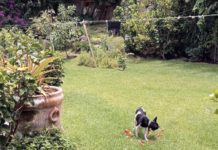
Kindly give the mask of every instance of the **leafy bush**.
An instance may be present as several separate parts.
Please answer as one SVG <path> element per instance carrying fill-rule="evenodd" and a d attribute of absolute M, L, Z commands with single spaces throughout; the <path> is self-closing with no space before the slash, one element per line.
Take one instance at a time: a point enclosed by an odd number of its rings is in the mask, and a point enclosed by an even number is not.
<path fill-rule="evenodd" d="M 49 42 L 50 46 L 53 49 L 58 50 L 65 51 L 67 56 L 68 56 L 67 51 L 68 49 L 73 47 L 73 43 L 75 43 L 80 40 L 80 36 L 82 35 L 82 31 L 77 25 L 77 19 L 75 16 L 75 6 L 70 6 L 64 7 L 66 6 L 62 4 L 58 7 L 59 12 L 56 17 L 53 10 L 44 11 L 41 15 L 40 17 L 37 17 L 33 19 L 33 23 L 30 28 L 29 31 L 33 30 L 34 33 L 40 38 L 45 39 Z"/>
<path fill-rule="evenodd" d="M 193 61 L 218 62 L 218 47 L 217 43 L 218 35 L 218 21 L 217 17 L 201 17 L 195 18 L 191 17 L 187 18 L 169 18 L 169 16 L 185 16 L 200 15 L 217 14 L 218 7 L 218 3 L 212 0 L 178 1 L 167 0 L 147 1 L 141 1 L 141 4 L 136 5 L 133 0 L 126 1 L 122 1 L 121 5 L 115 9 L 115 14 L 116 18 L 124 21 L 122 28 L 122 34 L 125 39 L 126 51 L 131 52 L 145 56 L 160 57 L 164 59 L 168 59 L 182 57 L 186 57 Z M 160 19 L 153 19 L 158 18 Z"/>
<path fill-rule="evenodd" d="M 108 51 L 105 51 L 101 49 L 96 49 L 96 55 L 95 53 L 97 60 L 97 66 L 101 68 L 109 68 L 109 69 L 113 68 L 117 68 L 118 66 L 117 60 L 116 56 L 113 55 L 115 54 Z"/>
<path fill-rule="evenodd" d="M 26 52 L 27 53 L 31 53 L 32 58 L 36 58 L 41 56 L 41 50 L 43 49 L 39 41 L 33 37 L 32 33 L 25 34 L 22 30 L 19 29 L 14 27 L 15 28 L 10 28 L 8 29 L 4 28 L 0 29 L 0 51 L 2 55 L 12 60 L 11 61 L 12 63 L 13 59 L 16 56 L 21 55 Z"/>
<path fill-rule="evenodd" d="M 150 20 L 150 18 L 153 18 L 166 16 L 171 14 L 172 13 L 168 10 L 171 6 L 171 1 L 161 1 L 159 0 L 153 3 L 150 3 L 147 1 L 140 4 L 135 4 L 133 0 L 132 2 L 131 0 L 129 1 L 123 1 L 120 6 L 116 8 L 115 13 L 117 19 L 125 20 L 125 23 L 123 23 L 122 28 L 122 34 L 125 39 L 125 44 L 126 48 L 125 48 L 127 52 L 133 52 L 137 54 L 142 54 L 146 56 L 149 55 L 156 56 L 161 55 L 162 46 L 162 42 L 160 38 L 160 32 L 160 28 L 157 28 L 157 22 L 153 20 Z M 171 22 L 165 22 L 160 24 L 165 30 L 171 27 L 171 25 L 170 27 Z"/>
<path fill-rule="evenodd" d="M 0 72 L 0 95 L 1 99 L 0 104 L 0 134 L 0 149 L 5 147 L 11 140 L 16 131 L 19 121 L 19 117 L 22 111 L 23 106 L 27 104 L 32 102 L 31 96 L 37 91 L 37 85 L 35 80 L 29 73 L 17 70 L 18 71 L 9 74 L 5 71 Z"/>
<path fill-rule="evenodd" d="M 186 52 L 191 61 L 207 61 L 208 60 L 207 56 L 208 58 L 208 52 L 207 52 L 203 49 L 200 47 L 198 48 L 191 48 L 193 49 L 188 48 L 187 47 Z"/>
<path fill-rule="evenodd" d="M 4 29 L 4 28 L 0 30 L 0 50 L 1 50 L 0 54 L 6 58 L 12 65 L 17 65 L 22 66 L 22 64 L 25 64 L 26 59 L 24 59 L 28 53 L 28 55 L 34 63 L 38 63 L 43 59 L 49 57 L 63 56 L 60 53 L 50 49 L 43 49 L 43 47 L 39 40 L 35 39 L 30 31 L 27 35 L 22 31 L 16 28 L 8 29 Z M 61 57 L 58 57 L 54 62 L 50 63 L 49 68 L 46 68 L 47 70 L 52 69 L 52 71 L 47 73 L 46 76 L 47 77 L 46 82 L 49 86 L 50 85 L 60 86 L 62 82 L 61 78 L 64 76 L 63 73 L 63 61 Z M 23 59 L 18 59 L 18 58 L 22 58 Z"/>
<path fill-rule="evenodd" d="M 40 12 L 44 10 L 53 9 L 54 9 L 56 14 L 58 11 L 58 5 L 65 3 L 69 4 L 69 0 L 54 0 L 56 1 L 48 0 L 5 0 L 0 0 L 0 26 L 3 25 L 17 25 L 21 27 L 25 27 L 27 25 L 27 21 L 28 21 L 35 16 L 39 16 Z"/>
<path fill-rule="evenodd" d="M 15 2 L 15 0 L 1 0 L 0 3 L 0 27 L 7 25 L 16 25 L 21 27 L 25 27 L 27 24 L 27 23 L 24 19 L 23 17 L 22 19 L 22 13 L 20 9 Z"/>
<path fill-rule="evenodd" d="M 57 50 L 66 50 L 72 47 L 74 46 L 72 44 L 77 41 L 79 41 L 79 38 L 82 34 L 81 30 L 77 28 L 75 24 L 71 22 L 66 22 L 64 23 L 58 22 L 54 24 L 55 28 L 51 33 L 50 36 L 50 40 L 53 48 Z"/>
<path fill-rule="evenodd" d="M 36 37 L 44 39 L 49 39 L 49 36 L 54 29 L 54 25 L 53 24 L 56 20 L 54 19 L 57 19 L 52 17 L 55 15 L 53 10 L 45 10 L 47 11 L 43 11 L 39 17 L 34 17 L 32 21 L 32 23 L 28 30 L 31 32 L 33 32 Z"/>
<path fill-rule="evenodd" d="M 74 145 L 65 139 L 59 130 L 54 128 L 55 129 L 50 129 L 45 131 L 41 133 L 33 133 L 30 135 L 26 135 L 20 139 L 18 138 L 14 139 L 10 145 L 9 145 L 8 149 L 15 150 L 54 150 L 76 150 L 77 148 L 75 144 Z"/>
<path fill-rule="evenodd" d="M 217 43 L 218 39 L 218 18 L 216 17 L 205 17 L 207 18 L 200 17 L 196 25 L 198 28 L 199 29 L 196 36 L 196 39 L 192 39 L 193 42 L 196 43 L 195 47 L 198 47 L 202 49 L 207 58 L 206 61 L 213 62 L 218 62 L 218 57 L 217 53 L 218 47 Z M 193 11 L 198 14 L 200 15 L 217 14 L 218 12 L 218 5 L 217 1 L 209 0 L 197 0 L 193 8 Z"/>
<path fill-rule="evenodd" d="M 125 21 L 125 20 L 132 19 L 133 13 L 134 15 L 137 10 L 137 6 L 135 2 L 135 0 L 125 0 L 127 1 L 122 1 L 119 7 L 118 5 L 114 11 L 114 15 L 116 18 L 117 19 Z"/>
<path fill-rule="evenodd" d="M 81 51 L 89 51 L 90 49 L 89 45 L 88 45 L 87 41 L 79 41 L 75 42 L 75 44 L 73 46 L 73 51 L 77 52 L 76 51 L 78 52 Z"/>
<path fill-rule="evenodd" d="M 155 39 L 156 34 L 157 34 L 154 27 L 151 22 L 147 21 L 142 21 L 141 22 L 142 18 L 138 18 L 138 20 L 130 20 L 126 22 L 123 26 L 124 29 L 125 27 L 125 35 L 129 37 L 129 38 L 125 40 L 126 47 L 126 51 L 129 52 L 139 52 L 149 50 L 149 47 L 155 47 L 156 40 Z"/>
<path fill-rule="evenodd" d="M 88 52 L 81 52 L 81 53 L 78 57 L 78 65 L 81 65 L 91 67 L 109 68 L 117 68 L 118 66 L 118 62 L 117 57 L 111 57 L 112 55 L 100 49 L 99 49 L 95 51 L 95 58 L 93 58 L 93 56 Z"/>
<path fill-rule="evenodd" d="M 123 71 L 126 67 L 125 58 L 124 46 L 123 43 L 123 39 L 119 37 L 107 37 L 101 41 L 101 45 L 96 46 L 94 49 L 94 56 L 92 56 L 90 52 L 84 51 L 78 56 L 78 65 L 82 65 L 91 67 L 110 68 L 122 68 Z"/>
<path fill-rule="evenodd" d="M 89 67 L 97 67 L 95 66 L 95 62 L 94 58 L 90 55 L 91 54 L 85 51 L 84 52 L 80 52 L 82 53 L 78 56 L 78 65 L 81 65 Z"/>
<path fill-rule="evenodd" d="M 121 70 L 125 70 L 127 65 L 126 66 L 126 61 L 125 60 L 127 59 L 122 56 L 119 56 L 118 61 L 118 66 Z"/>

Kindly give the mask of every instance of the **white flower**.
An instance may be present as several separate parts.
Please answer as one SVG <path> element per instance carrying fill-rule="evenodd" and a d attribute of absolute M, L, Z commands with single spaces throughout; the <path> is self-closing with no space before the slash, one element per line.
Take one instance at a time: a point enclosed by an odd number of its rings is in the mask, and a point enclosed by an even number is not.
<path fill-rule="evenodd" d="M 9 122 L 5 121 L 4 125 L 9 126 Z"/>
<path fill-rule="evenodd" d="M 215 96 L 214 92 L 213 94 L 212 92 L 209 96 L 210 98 L 214 98 Z"/>

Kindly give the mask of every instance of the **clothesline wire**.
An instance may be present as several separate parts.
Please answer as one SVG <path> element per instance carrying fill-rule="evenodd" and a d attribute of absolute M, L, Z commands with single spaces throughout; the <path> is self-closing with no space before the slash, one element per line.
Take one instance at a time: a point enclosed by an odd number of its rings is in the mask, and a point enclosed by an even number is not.
<path fill-rule="evenodd" d="M 214 17 L 218 17 L 218 14 L 210 14 L 206 15 L 198 15 L 182 16 L 173 16 L 163 17 L 157 18 L 159 17 L 153 18 L 145 18 L 142 20 L 152 20 L 156 21 L 160 20 L 164 20 L 177 19 L 177 20 L 182 19 L 192 19 L 199 18 Z M 125 22 L 127 21 L 115 20 L 98 20 L 94 21 L 84 20 L 78 23 L 80 23 L 80 24 L 84 23 L 88 24 L 99 23 L 116 22 Z"/>
<path fill-rule="evenodd" d="M 176 20 L 185 19 L 193 19 L 197 18 L 201 19 L 199 18 L 214 17 L 218 17 L 218 14 L 209 14 L 207 15 L 198 15 L 182 16 L 173 16 L 163 17 L 157 18 L 159 17 L 153 18 L 145 18 L 142 20 L 152 20 L 150 21 L 154 20 L 153 21 L 163 20 L 178 19 Z M 97 20 L 93 21 L 87 20 L 82 20 L 84 21 L 74 22 L 80 24 L 86 23 L 85 24 L 103 23 L 107 23 L 106 24 L 109 22 L 118 22 L 123 23 L 127 22 L 124 20 L 120 21 L 122 20 Z M 27 26 L 21 26 L 24 27 L 29 27 Z M 10 25 L 5 25 L 8 26 L 12 26 Z"/>

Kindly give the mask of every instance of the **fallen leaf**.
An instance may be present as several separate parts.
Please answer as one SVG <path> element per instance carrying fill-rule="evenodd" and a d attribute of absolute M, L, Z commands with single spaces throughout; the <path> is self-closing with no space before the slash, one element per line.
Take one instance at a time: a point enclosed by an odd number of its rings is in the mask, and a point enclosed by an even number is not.
<path fill-rule="evenodd" d="M 146 141 L 140 140 L 139 142 L 141 146 L 144 146 L 145 142 Z"/>
<path fill-rule="evenodd" d="M 157 138 L 161 138 L 164 134 L 164 129 L 161 129 L 156 135 Z"/>
<path fill-rule="evenodd" d="M 128 129 L 126 129 L 125 128 L 124 133 L 127 137 L 133 137 L 133 133 Z"/>

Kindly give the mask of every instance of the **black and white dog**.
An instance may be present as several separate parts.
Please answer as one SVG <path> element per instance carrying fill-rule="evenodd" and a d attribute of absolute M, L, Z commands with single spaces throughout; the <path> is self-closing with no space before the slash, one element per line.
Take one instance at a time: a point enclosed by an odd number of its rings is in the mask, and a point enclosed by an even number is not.
<path fill-rule="evenodd" d="M 155 117 L 153 121 L 150 121 L 146 114 L 146 113 L 143 108 L 144 107 L 140 107 L 136 110 L 135 115 L 135 135 L 138 137 L 139 128 L 141 127 L 146 129 L 145 130 L 144 137 L 146 141 L 148 141 L 147 137 L 149 133 L 152 130 L 153 131 L 158 129 L 159 127 L 158 123 L 157 122 L 157 117 Z"/>

